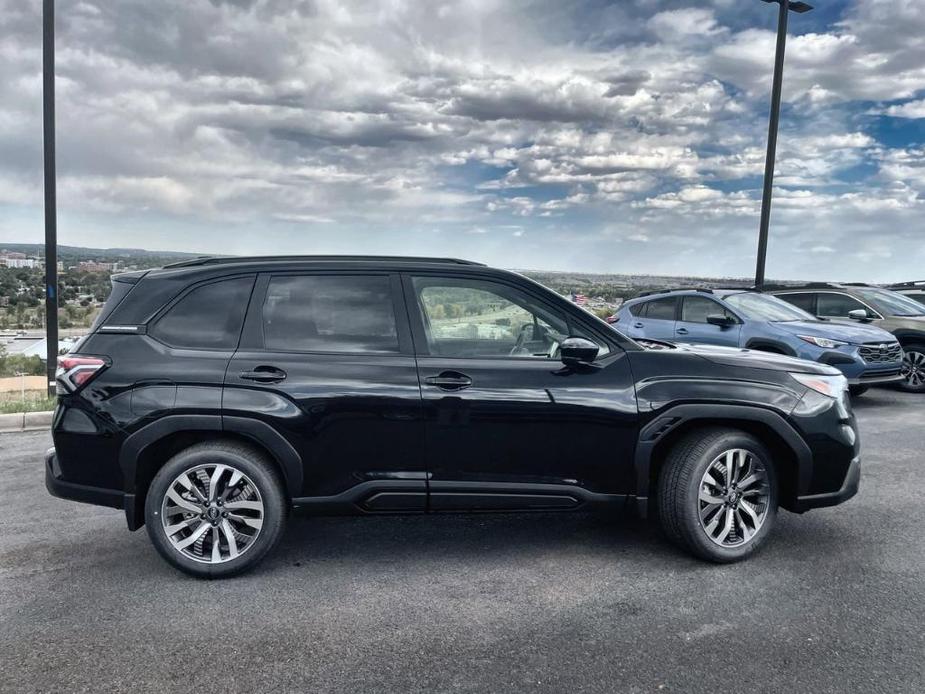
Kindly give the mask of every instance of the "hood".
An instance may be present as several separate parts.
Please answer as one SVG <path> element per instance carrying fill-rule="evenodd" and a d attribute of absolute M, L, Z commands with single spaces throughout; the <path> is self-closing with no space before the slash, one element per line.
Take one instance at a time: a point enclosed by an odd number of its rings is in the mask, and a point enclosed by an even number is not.
<path fill-rule="evenodd" d="M 815 362 L 782 355 L 759 351 L 730 347 L 686 343 L 676 345 L 677 350 L 695 355 L 717 364 L 729 366 L 823 375 L 840 375 L 840 371 L 833 367 Z"/>
<path fill-rule="evenodd" d="M 805 335 L 836 340 L 853 344 L 860 344 L 876 342 L 895 342 L 895 337 L 886 331 L 878 327 L 865 324 L 849 324 L 824 321 L 808 321 L 777 322 L 772 324 L 778 329 L 796 335 Z"/>

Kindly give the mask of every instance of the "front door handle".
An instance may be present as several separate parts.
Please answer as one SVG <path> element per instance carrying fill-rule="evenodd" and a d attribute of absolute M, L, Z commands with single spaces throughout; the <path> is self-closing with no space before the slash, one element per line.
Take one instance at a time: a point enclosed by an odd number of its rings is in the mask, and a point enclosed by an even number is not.
<path fill-rule="evenodd" d="M 241 379 L 254 381 L 262 383 L 276 383 L 285 380 L 287 376 L 286 372 L 281 369 L 275 367 L 262 365 L 256 367 L 254 370 L 241 372 L 239 376 Z"/>
<path fill-rule="evenodd" d="M 682 335 L 686 335 L 690 332 L 685 328 L 679 328 L 676 330 L 676 334 Z"/>
<path fill-rule="evenodd" d="M 635 328 L 640 328 L 640 329 L 644 327 L 644 324 L 641 322 L 637 322 L 632 326 Z"/>
<path fill-rule="evenodd" d="M 425 377 L 424 382 L 428 385 L 435 386 L 443 390 L 461 390 L 468 387 L 472 384 L 472 379 L 466 375 L 455 371 L 444 371 L 438 375 Z"/>

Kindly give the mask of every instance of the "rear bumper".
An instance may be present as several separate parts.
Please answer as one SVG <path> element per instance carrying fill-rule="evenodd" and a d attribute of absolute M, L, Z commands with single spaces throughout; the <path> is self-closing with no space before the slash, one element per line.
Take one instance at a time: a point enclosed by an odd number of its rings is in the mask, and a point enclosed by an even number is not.
<path fill-rule="evenodd" d="M 61 470 L 57 463 L 55 448 L 50 448 L 45 455 L 45 481 L 47 490 L 54 496 L 69 500 L 121 509 L 125 508 L 124 499 L 125 495 L 122 491 L 85 485 L 66 481 L 61 478 Z"/>
<path fill-rule="evenodd" d="M 843 503 L 857 494 L 859 487 L 861 470 L 860 461 L 860 456 L 856 456 L 851 460 L 842 485 L 838 491 L 797 497 L 791 510 L 800 513 L 816 508 L 830 507 Z"/>

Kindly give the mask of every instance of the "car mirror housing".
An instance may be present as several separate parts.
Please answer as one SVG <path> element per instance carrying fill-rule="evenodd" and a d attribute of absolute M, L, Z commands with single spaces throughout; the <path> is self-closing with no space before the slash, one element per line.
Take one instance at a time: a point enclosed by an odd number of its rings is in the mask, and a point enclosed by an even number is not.
<path fill-rule="evenodd" d="M 856 309 L 848 312 L 848 317 L 853 320 L 864 321 L 868 320 L 869 318 L 867 311 L 864 309 Z"/>
<path fill-rule="evenodd" d="M 568 366 L 575 366 L 583 364 L 590 364 L 594 362 L 599 352 L 599 346 L 593 342 L 583 337 L 571 336 L 564 339 L 560 345 L 560 356 L 562 363 Z"/>

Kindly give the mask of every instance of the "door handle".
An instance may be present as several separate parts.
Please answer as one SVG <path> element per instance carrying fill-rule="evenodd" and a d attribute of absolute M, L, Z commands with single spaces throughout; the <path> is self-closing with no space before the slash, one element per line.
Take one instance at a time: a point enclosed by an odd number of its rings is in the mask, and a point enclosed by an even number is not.
<path fill-rule="evenodd" d="M 634 329 L 635 328 L 643 328 L 644 326 L 645 325 L 641 322 L 637 322 L 633 324 Z"/>
<path fill-rule="evenodd" d="M 424 382 L 429 385 L 435 386 L 444 390 L 461 390 L 468 387 L 472 384 L 472 379 L 466 375 L 455 371 L 444 371 L 438 375 L 425 377 Z"/>
<path fill-rule="evenodd" d="M 686 335 L 690 332 L 685 328 L 679 328 L 676 330 L 676 334 L 682 335 Z"/>
<path fill-rule="evenodd" d="M 264 383 L 276 383 L 286 379 L 287 375 L 285 371 L 271 366 L 257 366 L 254 370 L 241 372 L 239 376 L 241 379 Z"/>

